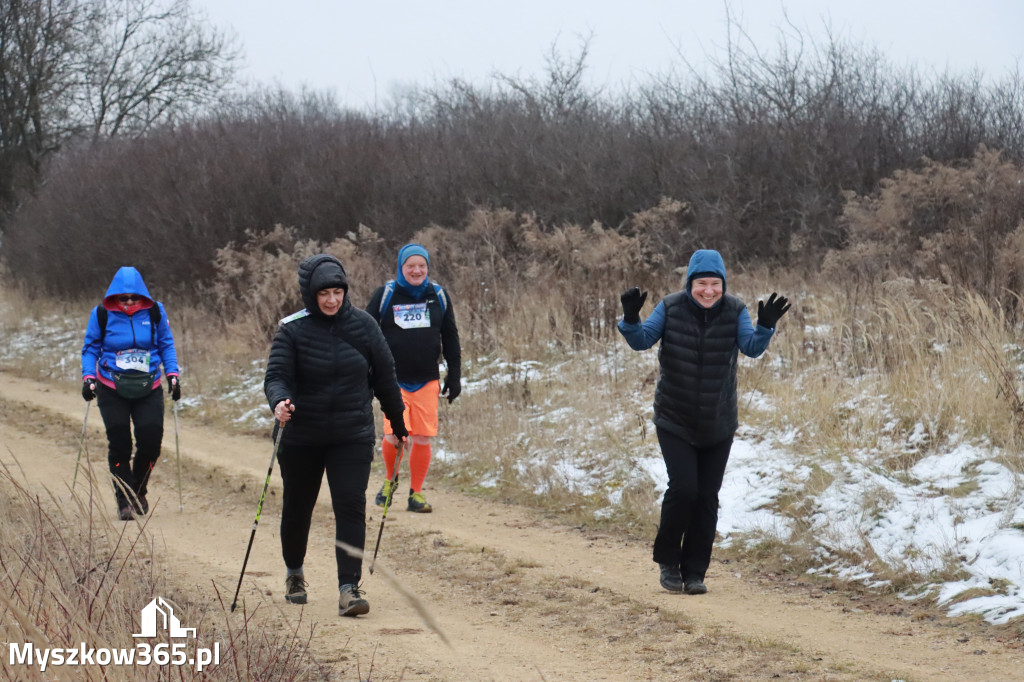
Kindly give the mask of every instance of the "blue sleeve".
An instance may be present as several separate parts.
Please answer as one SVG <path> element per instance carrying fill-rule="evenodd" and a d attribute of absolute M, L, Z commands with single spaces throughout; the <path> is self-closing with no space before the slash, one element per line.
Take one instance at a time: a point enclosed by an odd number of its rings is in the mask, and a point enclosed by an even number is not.
<path fill-rule="evenodd" d="M 746 306 L 739 313 L 737 332 L 737 346 L 744 355 L 753 358 L 759 357 L 768 347 L 775 330 L 758 325 L 754 327 Z"/>
<path fill-rule="evenodd" d="M 618 323 L 618 329 L 631 348 L 638 351 L 649 349 L 657 343 L 663 336 L 665 325 L 665 313 L 664 302 L 660 301 L 651 314 L 643 323 L 628 323 L 623 320 Z"/>
<path fill-rule="evenodd" d="M 92 308 L 88 322 L 81 354 L 82 375 L 83 381 L 87 376 L 96 377 L 98 372 L 97 365 L 102 351 L 100 343 L 100 331 L 96 312 L 96 308 Z"/>
<path fill-rule="evenodd" d="M 170 327 L 165 308 L 159 303 L 155 304 L 160 306 L 161 314 L 161 318 L 157 333 L 157 342 L 165 374 L 169 375 L 174 374 L 179 374 L 179 369 L 176 356 L 176 350 L 173 335 Z"/>

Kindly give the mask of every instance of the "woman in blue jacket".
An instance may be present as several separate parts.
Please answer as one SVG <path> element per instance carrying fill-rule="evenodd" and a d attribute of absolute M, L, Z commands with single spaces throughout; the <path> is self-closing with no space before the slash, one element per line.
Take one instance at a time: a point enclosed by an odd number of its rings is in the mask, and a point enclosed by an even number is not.
<path fill-rule="evenodd" d="M 690 258 L 685 289 L 665 297 L 642 324 L 639 315 L 648 294 L 635 287 L 621 294 L 624 316 L 618 327 L 632 349 L 643 351 L 660 341 L 659 359 L 660 373 L 654 400 L 654 423 L 668 474 L 668 486 L 663 499 L 660 522 L 653 549 L 653 560 L 660 565 L 660 584 L 668 591 L 703 595 L 707 590 L 703 582 L 709 565 L 716 531 L 719 495 L 737 423 L 737 352 L 756 358 L 767 349 L 779 318 L 791 307 L 786 298 L 772 294 L 767 302 L 759 301 L 756 328 L 743 302 L 726 292 L 726 274 L 723 259 L 716 250 L 698 250 Z"/>
<path fill-rule="evenodd" d="M 169 393 L 174 401 L 180 400 L 179 372 L 173 336 L 162 304 L 153 300 L 139 272 L 133 267 L 122 267 L 115 274 L 101 304 L 92 310 L 87 326 L 82 352 L 82 395 L 87 402 L 96 397 L 108 440 L 108 465 L 114 480 L 115 497 L 120 520 L 127 520 L 148 513 L 147 485 L 150 474 L 160 454 L 163 431 L 164 405 L 161 389 L 161 374 L 167 375 Z M 134 425 L 135 456 L 132 460 L 132 429 Z"/>

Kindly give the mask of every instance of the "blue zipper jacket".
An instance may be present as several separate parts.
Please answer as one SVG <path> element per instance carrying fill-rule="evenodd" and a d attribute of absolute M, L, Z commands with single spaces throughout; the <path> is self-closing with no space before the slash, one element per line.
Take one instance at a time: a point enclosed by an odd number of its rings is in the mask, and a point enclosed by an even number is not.
<path fill-rule="evenodd" d="M 107 311 L 106 333 L 100 346 L 100 328 L 95 307 L 90 314 L 81 355 L 83 380 L 95 378 L 108 387 L 114 388 L 113 373 L 131 373 L 150 372 L 154 374 L 154 389 L 160 386 L 161 364 L 165 375 L 176 377 L 179 373 L 173 336 L 163 305 L 153 300 L 139 272 L 133 267 L 122 267 L 115 274 L 106 292 L 102 305 Z M 150 308 L 155 306 L 160 310 L 160 321 L 154 338 L 151 328 Z M 118 301 L 118 295 L 134 294 L 140 297 L 137 301 L 124 304 Z"/>

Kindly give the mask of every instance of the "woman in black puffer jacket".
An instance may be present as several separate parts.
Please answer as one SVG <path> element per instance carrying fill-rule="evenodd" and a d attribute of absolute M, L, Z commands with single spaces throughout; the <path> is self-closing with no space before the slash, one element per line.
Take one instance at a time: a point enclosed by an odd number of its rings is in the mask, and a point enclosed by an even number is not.
<path fill-rule="evenodd" d="M 375 440 L 372 400 L 374 394 L 403 442 L 408 435 L 403 422 L 404 407 L 390 351 L 378 325 L 368 313 L 350 304 L 347 279 L 342 264 L 335 257 L 322 253 L 306 259 L 299 265 L 299 287 L 306 309 L 283 319 L 272 345 L 265 377 L 265 393 L 277 421 L 287 426 L 281 437 L 279 458 L 284 486 L 281 528 L 282 551 L 287 568 L 285 601 L 304 605 L 307 599 L 303 568 L 312 514 L 325 471 L 329 483 L 336 523 L 336 539 L 363 550 L 365 542 L 365 496 Z M 338 548 L 336 553 L 340 594 L 339 615 L 354 616 L 369 612 L 369 604 L 360 594 L 361 561 Z"/>

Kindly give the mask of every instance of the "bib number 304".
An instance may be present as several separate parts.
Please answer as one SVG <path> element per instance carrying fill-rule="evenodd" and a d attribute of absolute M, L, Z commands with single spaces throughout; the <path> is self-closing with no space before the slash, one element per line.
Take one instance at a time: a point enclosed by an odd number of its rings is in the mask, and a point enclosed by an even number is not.
<path fill-rule="evenodd" d="M 150 351 L 143 349 L 127 349 L 125 350 L 117 351 L 115 363 L 116 367 L 121 370 L 132 370 L 150 373 Z"/>

